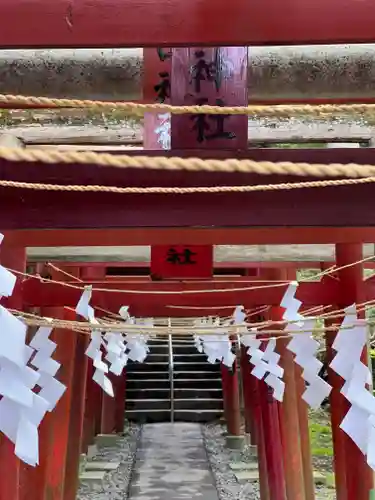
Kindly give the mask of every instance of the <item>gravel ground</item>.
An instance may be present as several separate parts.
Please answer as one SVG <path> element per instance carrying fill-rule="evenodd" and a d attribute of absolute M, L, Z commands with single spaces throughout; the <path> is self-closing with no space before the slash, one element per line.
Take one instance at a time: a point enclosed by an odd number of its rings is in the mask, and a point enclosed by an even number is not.
<path fill-rule="evenodd" d="M 218 424 L 209 424 L 203 427 L 203 434 L 206 448 L 212 471 L 214 475 L 220 500 L 256 500 L 260 499 L 259 488 L 259 483 L 251 483 L 239 484 L 229 466 L 230 462 L 241 461 L 246 462 L 254 459 L 250 452 L 250 448 L 246 447 L 241 451 L 232 451 L 227 449 L 225 445 L 225 426 Z"/>
<path fill-rule="evenodd" d="M 232 462 L 240 462 L 253 461 L 254 457 L 251 454 L 250 447 L 246 446 L 243 451 L 231 451 L 226 448 L 225 443 L 225 426 L 220 424 L 207 424 L 203 429 L 205 444 L 209 459 L 216 483 L 220 500 L 260 500 L 259 483 L 248 483 L 242 484 L 238 483 L 232 471 L 228 465 Z M 316 485 L 316 500 L 335 500 L 335 490 L 324 486 Z"/>
<path fill-rule="evenodd" d="M 77 500 L 126 500 L 128 497 L 128 490 L 134 465 L 137 446 L 141 431 L 141 427 L 133 424 L 130 424 L 125 427 L 124 437 L 120 438 L 116 446 L 106 448 L 100 451 L 93 459 L 99 461 L 116 462 L 120 461 L 120 467 L 112 473 L 108 473 L 101 485 L 91 486 L 81 483 L 78 493 Z"/>

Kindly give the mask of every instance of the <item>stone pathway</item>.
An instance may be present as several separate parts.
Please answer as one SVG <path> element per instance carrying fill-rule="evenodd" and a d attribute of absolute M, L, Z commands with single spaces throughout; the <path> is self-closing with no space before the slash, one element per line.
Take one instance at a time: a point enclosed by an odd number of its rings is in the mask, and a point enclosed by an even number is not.
<path fill-rule="evenodd" d="M 197 424 L 183 423 L 167 424 L 149 424 L 144 426 L 141 439 L 137 453 L 134 473 L 130 489 L 129 500 L 218 500 L 218 495 L 214 484 L 214 480 L 208 463 L 206 451 L 204 447 L 201 426 Z"/>

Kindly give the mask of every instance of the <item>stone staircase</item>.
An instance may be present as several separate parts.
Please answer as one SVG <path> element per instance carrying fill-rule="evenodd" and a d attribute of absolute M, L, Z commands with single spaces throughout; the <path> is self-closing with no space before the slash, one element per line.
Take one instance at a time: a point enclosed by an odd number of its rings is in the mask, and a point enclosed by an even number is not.
<path fill-rule="evenodd" d="M 221 417 L 223 410 L 220 364 L 212 365 L 206 361 L 206 356 L 197 352 L 192 335 L 185 336 L 172 336 L 173 370 L 173 381 L 170 377 L 169 360 L 169 345 L 167 337 L 156 338 L 148 342 L 150 353 L 144 363 L 129 363 L 127 370 L 126 413 L 127 420 L 141 422 L 167 422 L 172 420 L 172 413 L 174 421 L 201 422 L 211 421 Z M 173 389 L 173 401 L 171 399 Z"/>

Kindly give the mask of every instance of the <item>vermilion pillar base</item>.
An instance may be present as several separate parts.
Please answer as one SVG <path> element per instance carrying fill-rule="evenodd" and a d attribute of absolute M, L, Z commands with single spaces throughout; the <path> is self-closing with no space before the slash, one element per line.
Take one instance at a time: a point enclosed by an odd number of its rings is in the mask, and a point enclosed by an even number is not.
<path fill-rule="evenodd" d="M 103 392 L 102 399 L 101 425 L 101 434 L 111 434 L 116 432 L 116 409 L 117 405 L 116 400 L 116 380 L 118 377 L 112 374 L 108 374 L 108 377 L 111 381 L 113 386 L 114 392 L 114 397 L 112 397 Z"/>
<path fill-rule="evenodd" d="M 241 417 L 240 410 L 239 389 L 237 371 L 237 365 L 234 361 L 233 368 L 230 369 L 222 364 L 221 366 L 222 380 L 224 403 L 225 413 L 228 435 L 233 436 L 241 436 Z"/>

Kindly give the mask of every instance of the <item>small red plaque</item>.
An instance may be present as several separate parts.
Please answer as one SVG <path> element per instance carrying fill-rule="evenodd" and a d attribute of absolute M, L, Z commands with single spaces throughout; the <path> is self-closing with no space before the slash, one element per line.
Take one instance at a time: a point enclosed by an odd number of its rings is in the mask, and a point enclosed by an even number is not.
<path fill-rule="evenodd" d="M 212 278 L 213 272 L 213 246 L 209 245 L 170 245 L 166 246 L 151 246 L 151 275 L 155 278 L 161 279 L 182 278 Z"/>

